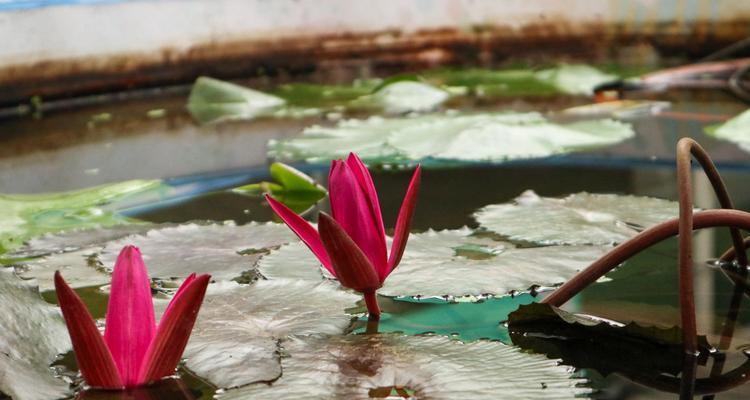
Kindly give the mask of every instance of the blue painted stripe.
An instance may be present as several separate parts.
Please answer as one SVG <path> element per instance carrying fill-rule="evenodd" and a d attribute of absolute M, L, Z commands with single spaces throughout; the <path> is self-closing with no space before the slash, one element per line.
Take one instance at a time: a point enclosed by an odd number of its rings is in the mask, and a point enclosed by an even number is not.
<path fill-rule="evenodd" d="M 45 7 L 67 5 L 83 5 L 90 4 L 113 3 L 124 2 L 133 0 L 0 0 L 0 11 L 32 9 Z"/>

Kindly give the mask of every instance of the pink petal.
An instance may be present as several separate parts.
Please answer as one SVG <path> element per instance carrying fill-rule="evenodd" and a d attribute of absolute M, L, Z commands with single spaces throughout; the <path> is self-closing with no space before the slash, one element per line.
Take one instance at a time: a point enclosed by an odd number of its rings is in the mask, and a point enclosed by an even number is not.
<path fill-rule="evenodd" d="M 57 298 L 66 322 L 80 372 L 85 380 L 90 386 L 111 389 L 116 389 L 124 386 L 117 368 L 111 354 L 104 341 L 94 321 L 83 302 L 78 296 L 67 284 L 57 270 L 54 277 Z"/>
<path fill-rule="evenodd" d="M 373 266 L 378 270 L 387 268 L 387 249 L 384 235 L 378 227 L 378 222 L 374 219 L 370 202 L 352 169 L 345 163 L 341 162 L 333 171 L 329 183 L 329 195 L 334 218 L 355 242 L 368 258 Z"/>
<path fill-rule="evenodd" d="M 421 165 L 418 165 L 414 173 L 408 188 L 397 219 L 392 246 L 388 262 L 388 270 L 386 274 L 380 276 L 383 281 L 396 267 L 400 262 L 404 252 L 409 235 L 421 179 Z"/>
<path fill-rule="evenodd" d="M 133 246 L 125 246 L 121 251 L 114 266 L 109 300 L 106 317 L 106 324 L 104 339 L 120 372 L 121 377 L 126 387 L 134 387 L 137 383 L 139 370 L 146 351 L 154 336 L 156 329 L 150 282 L 146 269 L 139 250 Z"/>
<path fill-rule="evenodd" d="M 196 279 L 196 273 L 191 273 L 180 286 L 175 294 L 170 301 L 166 309 L 165 310 L 164 315 L 168 314 L 173 306 L 184 291 L 184 289 L 190 285 L 192 281 Z"/>
<path fill-rule="evenodd" d="M 312 225 L 283 204 L 277 201 L 268 195 L 266 195 L 266 200 L 274 211 L 287 225 L 310 249 L 326 269 L 335 276 L 329 257 L 325 250 L 318 233 Z"/>
<path fill-rule="evenodd" d="M 145 383 L 152 382 L 174 374 L 176 367 L 187 344 L 205 294 L 211 276 L 204 274 L 191 280 L 187 280 L 181 287 L 160 321 L 155 337 L 147 351 L 139 375 L 139 383 Z"/>
<path fill-rule="evenodd" d="M 369 204 L 372 217 L 379 232 L 381 237 L 385 238 L 385 232 L 380 205 L 375 187 L 368 169 L 359 157 L 354 153 L 350 153 L 350 154 L 346 161 L 347 164 L 357 179 Z M 385 242 L 384 240 L 383 245 L 385 250 Z"/>
<path fill-rule="evenodd" d="M 331 217 L 321 212 L 319 216 L 319 228 L 321 239 L 331 259 L 338 280 L 344 286 L 361 292 L 374 290 L 381 286 L 377 273 L 367 257 L 341 226 Z"/>

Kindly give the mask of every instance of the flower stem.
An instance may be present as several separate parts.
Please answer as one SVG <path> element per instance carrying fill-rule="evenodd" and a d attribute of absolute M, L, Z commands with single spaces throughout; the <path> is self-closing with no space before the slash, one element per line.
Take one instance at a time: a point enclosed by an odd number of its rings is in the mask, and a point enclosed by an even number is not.
<path fill-rule="evenodd" d="M 377 300 L 376 290 L 372 290 L 370 291 L 363 292 L 364 297 L 369 316 L 368 320 L 374 321 L 378 321 L 380 318 L 380 314 L 381 314 Z"/>

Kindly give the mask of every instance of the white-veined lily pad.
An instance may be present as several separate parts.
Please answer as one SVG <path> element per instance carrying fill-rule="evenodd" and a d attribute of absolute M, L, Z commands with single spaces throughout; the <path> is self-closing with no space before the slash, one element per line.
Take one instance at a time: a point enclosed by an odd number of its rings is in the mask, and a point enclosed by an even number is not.
<path fill-rule="evenodd" d="M 705 133 L 718 139 L 729 141 L 734 143 L 744 150 L 750 152 L 750 109 L 740 114 L 717 126 L 712 126 L 705 128 Z"/>
<path fill-rule="evenodd" d="M 155 227 L 150 224 L 133 224 L 129 225 L 119 225 L 108 227 L 101 227 L 86 229 L 76 229 L 60 233 L 50 234 L 46 234 L 42 236 L 30 239 L 25 245 L 5 257 L 13 258 L 36 257 L 57 253 L 71 252 L 102 245 L 106 242 L 119 239 L 132 234 L 142 234 Z"/>
<path fill-rule="evenodd" d="M 438 107 L 450 97 L 448 92 L 425 83 L 409 80 L 401 80 L 385 85 L 372 94 L 364 96 L 354 101 L 354 105 L 371 105 L 380 108 L 385 112 L 391 114 L 398 114 L 412 112 L 421 112 L 432 111 Z"/>
<path fill-rule="evenodd" d="M 516 348 L 496 342 L 481 341 L 465 344 L 440 336 L 408 336 L 381 334 L 326 337 L 291 338 L 282 343 L 286 357 L 282 359 L 283 375 L 269 385 L 261 384 L 225 392 L 216 397 L 225 400 L 256 399 L 287 399 L 291 398 L 322 399 L 338 398 L 349 399 L 386 398 L 393 391 L 409 394 L 409 398 L 450 399 L 572 399 L 592 392 L 589 388 L 581 386 L 587 381 L 572 377 L 573 370 L 543 356 L 525 353 Z"/>
<path fill-rule="evenodd" d="M 339 289 L 336 284 L 325 282 L 316 283 L 285 280 L 267 281 L 261 280 L 249 286 L 230 282 L 220 282 L 210 285 L 188 345 L 184 354 L 188 368 L 222 388 L 236 387 L 255 382 L 268 382 L 278 378 L 281 372 L 277 342 L 291 334 L 301 335 L 318 334 L 340 334 L 350 325 L 351 317 L 344 310 L 354 306 L 359 296 Z"/>
<path fill-rule="evenodd" d="M 551 84 L 564 93 L 575 95 L 592 95 L 595 87 L 603 83 L 606 83 L 618 79 L 617 75 L 608 74 L 588 65 L 576 64 L 564 64 L 555 68 L 539 71 L 535 73 L 536 78 L 544 82 Z"/>
<path fill-rule="evenodd" d="M 401 262 L 394 272 L 389 276 L 378 293 L 387 296 L 454 297 L 492 295 L 504 295 L 511 292 L 527 290 L 533 286 L 552 286 L 565 281 L 609 250 L 609 246 L 554 246 L 531 248 L 515 248 L 512 244 L 474 236 L 469 228 L 459 230 L 433 231 L 411 235 Z M 328 276 L 307 247 L 301 243 L 290 243 L 264 256 L 258 264 L 258 271 L 268 279 L 301 279 L 320 281 Z"/>
<path fill-rule="evenodd" d="M 56 378 L 49 366 L 55 359 L 56 355 L 67 351 L 70 347 L 69 337 L 59 309 L 43 301 L 39 294 L 37 287 L 14 276 L 12 270 L 0 268 L 0 303 L 3 307 L 0 316 L 0 398 L 3 393 L 17 400 L 41 400 L 66 397 L 69 393 L 68 384 Z"/>
<path fill-rule="evenodd" d="M 293 240 L 294 236 L 285 225 L 271 223 L 252 223 L 238 226 L 233 224 L 213 225 L 188 224 L 149 231 L 144 235 L 129 236 L 116 241 L 109 242 L 100 255 L 100 260 L 106 270 L 111 270 L 118 254 L 124 245 L 134 245 L 139 247 L 152 278 L 184 278 L 193 272 L 211 274 L 214 280 L 227 280 L 239 277 L 243 272 L 253 270 L 257 260 L 263 252 L 271 248 Z"/>
<path fill-rule="evenodd" d="M 74 288 L 106 285 L 110 283 L 110 276 L 101 269 L 95 258 L 97 248 L 89 248 L 84 250 L 55 254 L 40 258 L 13 264 L 16 274 L 23 279 L 35 279 L 41 291 L 54 290 L 54 273 L 59 270 L 69 285 Z"/>
<path fill-rule="evenodd" d="M 305 129 L 300 137 L 270 143 L 270 155 L 282 159 L 303 159 L 315 162 L 344 157 L 350 151 L 356 152 L 368 162 L 438 162 L 499 162 L 516 159 L 544 157 L 614 144 L 634 136 L 631 125 L 608 119 L 576 122 L 567 124 L 552 123 L 537 113 L 486 113 L 469 115 L 445 114 L 387 119 L 374 117 L 364 120 L 346 120 L 333 127 L 315 126 Z"/>
<path fill-rule="evenodd" d="M 235 84 L 207 77 L 199 77 L 194 84 L 189 97 L 187 107 L 193 117 L 202 124 L 229 120 L 250 119 L 263 115 L 270 115 L 286 103 L 284 99 Z"/>
<path fill-rule="evenodd" d="M 515 240 L 527 241 L 542 244 L 612 244 L 622 242 L 632 237 L 645 228 L 678 216 L 678 203 L 661 199 L 628 195 L 577 193 L 561 199 L 541 197 L 532 191 L 525 191 L 511 203 L 488 205 L 477 211 L 474 216 L 481 226 L 491 231 Z"/>

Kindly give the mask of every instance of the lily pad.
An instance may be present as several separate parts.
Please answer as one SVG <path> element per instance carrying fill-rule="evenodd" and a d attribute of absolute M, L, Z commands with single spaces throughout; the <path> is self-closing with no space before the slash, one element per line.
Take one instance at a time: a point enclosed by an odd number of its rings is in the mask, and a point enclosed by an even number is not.
<path fill-rule="evenodd" d="M 263 194 L 271 194 L 277 200 L 288 206 L 294 211 L 298 213 L 302 213 L 311 208 L 313 205 L 326 196 L 327 190 L 319 184 L 311 177 L 296 169 L 288 165 L 274 161 L 269 168 L 271 175 L 277 182 L 262 182 L 247 185 L 233 189 L 233 192 L 251 196 L 259 196 Z"/>
<path fill-rule="evenodd" d="M 264 252 L 271 248 L 293 240 L 294 236 L 285 225 L 270 223 L 251 223 L 239 226 L 232 224 L 214 225 L 201 225 L 192 223 L 177 226 L 151 230 L 144 235 L 129 236 L 119 240 L 109 242 L 102 251 L 99 258 L 104 268 L 109 272 L 113 267 L 116 258 L 123 246 L 132 244 L 139 247 L 152 278 L 183 278 L 194 272 L 211 274 L 214 280 L 228 280 L 240 277 L 243 272 L 254 270 L 256 262 Z"/>
<path fill-rule="evenodd" d="M 69 393 L 68 384 L 62 380 L 55 378 L 52 370 L 49 366 L 55 359 L 57 354 L 64 353 L 71 348 L 65 324 L 58 309 L 43 301 L 36 286 L 14 276 L 11 270 L 0 268 L 0 303 L 3 309 L 0 315 L 0 372 L 0 398 L 4 394 L 16 400 L 41 400 L 66 397 Z"/>
<path fill-rule="evenodd" d="M 573 107 L 562 110 L 562 114 L 583 117 L 602 117 L 609 116 L 620 119 L 628 119 L 642 117 L 656 114 L 670 107 L 670 103 L 665 101 L 639 100 L 626 99 L 624 100 L 618 100 L 596 103 Z"/>
<path fill-rule="evenodd" d="M 382 109 L 385 113 L 392 114 L 399 114 L 411 112 L 424 112 L 431 111 L 439 107 L 443 103 L 450 98 L 450 94 L 444 90 L 437 88 L 426 83 L 410 80 L 399 80 L 383 86 L 378 89 L 375 93 L 361 97 L 352 103 L 357 106 L 363 106 L 376 107 Z"/>
<path fill-rule="evenodd" d="M 284 352 L 289 356 L 282 359 L 283 375 L 271 384 L 254 385 L 216 395 L 220 399 L 282 399 L 295 398 L 318 399 L 343 398 L 359 399 L 388 397 L 392 390 L 408 393 L 414 398 L 447 399 L 469 398 L 474 399 L 496 399 L 500 396 L 505 399 L 571 399 L 590 393 L 590 389 L 582 386 L 587 381 L 572 377 L 573 370 L 541 356 L 524 353 L 516 348 L 497 342 L 480 341 L 466 344 L 443 337 L 380 334 L 376 335 L 351 335 L 347 336 L 291 338 L 283 342 Z"/>
<path fill-rule="evenodd" d="M 618 372 L 631 377 L 656 377 L 662 374 L 677 375 L 683 370 L 684 354 L 681 329 L 677 327 L 666 328 L 640 325 L 634 322 L 623 324 L 586 315 L 573 314 L 547 304 L 536 303 L 522 306 L 516 311 L 511 313 L 508 321 L 511 340 L 522 348 L 544 353 L 553 358 L 562 358 L 567 363 L 580 368 L 593 368 L 605 376 L 611 373 Z M 704 363 L 711 347 L 704 336 L 699 336 L 699 343 L 701 350 L 700 358 Z"/>
<path fill-rule="evenodd" d="M 571 245 L 594 244 L 613 244 L 623 242 L 648 227 L 678 216 L 678 203 L 661 199 L 628 195 L 577 193 L 561 199 L 541 197 L 532 191 L 525 191 L 511 203 L 488 205 L 475 212 L 474 217 L 483 228 L 512 239 L 542 244 L 562 244 Z"/>
<path fill-rule="evenodd" d="M 715 138 L 728 141 L 736 144 L 745 151 L 750 152 L 750 110 L 748 110 L 719 125 L 711 126 L 704 128 L 707 135 L 715 137 Z"/>
<path fill-rule="evenodd" d="M 609 246 L 554 246 L 531 248 L 515 248 L 512 244 L 474 236 L 469 228 L 459 230 L 433 231 L 411 235 L 401 262 L 394 272 L 389 276 L 378 293 L 387 296 L 437 297 L 452 300 L 466 296 L 503 295 L 517 291 L 524 291 L 535 286 L 552 286 L 565 281 L 609 250 Z M 271 252 L 259 262 L 259 272 L 268 279 L 292 278 L 319 281 L 328 277 L 310 251 L 301 243 L 294 242 Z"/>
<path fill-rule="evenodd" d="M 278 159 L 302 159 L 313 162 L 321 162 L 346 156 L 346 152 L 353 151 L 370 163 L 441 163 L 501 162 L 509 160 L 544 157 L 614 144 L 635 136 L 631 126 L 614 120 L 581 121 L 567 124 L 552 123 L 537 113 L 486 113 L 482 114 L 444 114 L 386 119 L 375 116 L 365 120 L 345 120 L 332 127 L 315 126 L 305 129 L 300 137 L 270 142 L 270 155 Z"/>
<path fill-rule="evenodd" d="M 360 296 L 338 289 L 337 285 L 326 282 L 315 283 L 283 280 L 269 281 L 261 280 L 249 286 L 230 282 L 219 282 L 210 286 L 185 353 L 187 367 L 219 387 L 224 388 L 236 387 L 255 382 L 271 382 L 281 375 L 278 341 L 289 335 L 330 334 L 341 334 L 349 325 L 352 317 L 344 311 L 355 304 Z"/>
<path fill-rule="evenodd" d="M 579 64 L 564 64 L 555 68 L 539 71 L 534 75 L 541 81 L 546 82 L 554 86 L 564 93 L 574 95 L 592 95 L 594 88 L 601 84 L 617 80 L 618 76 L 603 72 L 591 66 Z"/>
<path fill-rule="evenodd" d="M 104 207 L 109 204 L 158 186 L 160 181 L 154 180 L 134 180 L 119 183 L 100 186 L 72 192 L 27 195 L 23 194 L 12 194 L 0 195 L 0 253 L 19 247 L 30 238 L 51 232 L 57 232 L 71 229 L 102 226 L 109 226 L 128 223 L 133 221 L 111 211 L 112 206 Z"/>
<path fill-rule="evenodd" d="M 31 239 L 21 247 L 12 253 L 5 255 L 9 258 L 23 258 L 44 256 L 56 253 L 62 253 L 71 252 L 93 247 L 100 246 L 109 241 L 115 240 L 130 235 L 144 233 L 155 227 L 151 224 L 141 223 L 142 224 L 123 225 L 119 225 L 108 227 L 98 227 L 86 229 L 75 229 L 59 233 L 47 234 Z"/>
<path fill-rule="evenodd" d="M 199 77 L 194 84 L 189 97 L 187 107 L 192 116 L 200 123 L 204 124 L 230 120 L 252 119 L 264 115 L 269 115 L 285 105 L 285 101 L 281 98 L 235 84 L 207 77 Z"/>
<path fill-rule="evenodd" d="M 42 292 L 55 289 L 54 280 L 54 273 L 59 270 L 63 275 L 70 286 L 74 288 L 79 288 L 104 285 L 109 284 L 111 279 L 108 273 L 104 272 L 95 258 L 97 249 L 93 248 L 52 255 L 36 259 L 20 262 L 12 265 L 17 275 L 24 279 L 34 279 Z"/>

